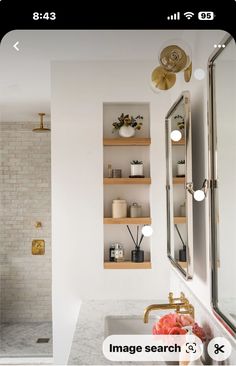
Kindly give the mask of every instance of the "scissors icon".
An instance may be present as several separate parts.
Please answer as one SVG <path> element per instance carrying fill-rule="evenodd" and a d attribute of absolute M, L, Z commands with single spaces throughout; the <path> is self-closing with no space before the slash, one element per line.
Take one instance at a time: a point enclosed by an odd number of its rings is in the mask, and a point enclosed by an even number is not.
<path fill-rule="evenodd" d="M 223 353 L 224 353 L 224 349 L 223 351 L 224 345 L 220 346 L 218 345 L 220 344 L 215 344 L 214 347 L 215 348 L 214 352 L 215 354 L 219 354 L 220 352 Z"/>

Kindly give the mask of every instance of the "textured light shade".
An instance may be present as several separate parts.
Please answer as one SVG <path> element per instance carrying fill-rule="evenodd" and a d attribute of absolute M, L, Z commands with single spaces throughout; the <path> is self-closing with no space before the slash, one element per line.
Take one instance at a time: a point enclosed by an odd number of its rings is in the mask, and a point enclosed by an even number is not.
<path fill-rule="evenodd" d="M 159 66 L 155 68 L 152 73 L 151 78 L 153 86 L 154 87 L 161 90 L 167 90 L 169 89 L 175 84 L 176 80 L 176 75 L 173 73 L 166 70 L 161 66 Z"/>
<path fill-rule="evenodd" d="M 192 63 L 191 61 L 189 65 L 184 71 L 184 78 L 185 82 L 189 82 L 191 78 L 192 74 Z M 189 59 L 189 56 L 188 57 Z"/>
<path fill-rule="evenodd" d="M 184 50 L 180 47 L 174 44 L 166 47 L 161 51 L 160 56 L 160 62 L 162 66 L 163 67 L 168 71 L 172 72 L 177 73 L 185 69 L 188 65 L 189 58 L 188 57 Z"/>

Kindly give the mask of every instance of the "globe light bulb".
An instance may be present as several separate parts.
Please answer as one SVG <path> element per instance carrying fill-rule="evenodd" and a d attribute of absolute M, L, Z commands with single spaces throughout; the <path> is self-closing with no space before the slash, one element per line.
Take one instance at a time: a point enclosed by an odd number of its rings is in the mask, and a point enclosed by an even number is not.
<path fill-rule="evenodd" d="M 143 233 L 144 237 L 150 237 L 152 235 L 153 231 L 152 227 L 148 225 L 144 225 L 146 226 L 143 226 L 142 231 L 142 235 Z"/>
<path fill-rule="evenodd" d="M 195 194 L 193 195 L 195 200 L 198 201 L 203 201 L 205 198 L 205 193 L 201 190 L 197 190 L 193 193 Z"/>
<path fill-rule="evenodd" d="M 182 133 L 178 130 L 173 130 L 171 133 L 171 139 L 172 141 L 176 141 L 176 142 L 181 140 L 182 136 Z"/>

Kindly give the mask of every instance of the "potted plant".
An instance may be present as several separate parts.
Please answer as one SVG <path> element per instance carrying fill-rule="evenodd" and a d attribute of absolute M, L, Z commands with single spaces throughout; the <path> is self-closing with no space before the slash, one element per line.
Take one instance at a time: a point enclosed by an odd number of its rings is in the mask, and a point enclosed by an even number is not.
<path fill-rule="evenodd" d="M 119 136 L 127 138 L 132 137 L 135 135 L 135 131 L 138 130 L 140 130 L 142 126 L 142 122 L 139 122 L 139 120 L 143 120 L 143 116 L 139 115 L 135 117 L 134 117 L 131 115 L 122 113 L 118 118 L 118 121 L 116 121 L 112 124 L 113 128 L 113 134 L 117 129 L 119 132 Z"/>
<path fill-rule="evenodd" d="M 178 121 L 176 121 L 177 125 L 177 126 L 179 130 L 183 130 L 185 128 L 185 124 L 184 117 L 180 115 L 176 115 L 175 117 L 174 115 L 174 119 Z"/>
<path fill-rule="evenodd" d="M 144 177 L 143 172 L 143 162 L 138 160 L 134 160 L 130 162 L 131 170 L 131 175 L 129 176 L 134 177 Z"/>
<path fill-rule="evenodd" d="M 177 177 L 184 177 L 185 175 L 185 160 L 179 160 L 177 163 Z"/>

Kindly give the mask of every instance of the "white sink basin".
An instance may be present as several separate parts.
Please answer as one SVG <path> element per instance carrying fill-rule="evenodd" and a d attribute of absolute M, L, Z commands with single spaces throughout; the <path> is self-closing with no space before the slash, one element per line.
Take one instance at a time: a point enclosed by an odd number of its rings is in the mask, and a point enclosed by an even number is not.
<path fill-rule="evenodd" d="M 146 325 L 143 321 L 143 317 L 141 316 L 109 316 L 105 317 L 105 337 L 107 337 L 111 335 L 134 334 L 147 334 L 151 335 L 152 333 L 152 328 L 154 324 L 154 323 L 158 321 L 159 317 L 149 317 L 149 321 Z"/>

